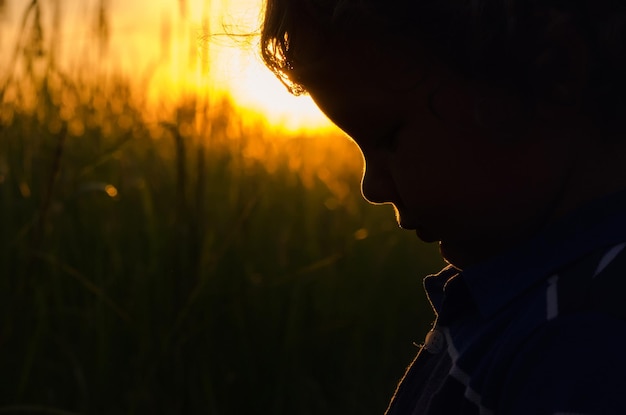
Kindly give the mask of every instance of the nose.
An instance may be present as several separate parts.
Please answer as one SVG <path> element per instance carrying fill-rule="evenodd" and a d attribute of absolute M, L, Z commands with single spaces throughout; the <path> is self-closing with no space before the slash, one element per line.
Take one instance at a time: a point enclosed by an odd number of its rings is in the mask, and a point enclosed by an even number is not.
<path fill-rule="evenodd" d="M 361 183 L 361 189 L 363 197 L 369 202 L 375 204 L 393 203 L 393 197 L 394 191 L 393 182 L 389 171 L 379 164 L 366 161 Z"/>

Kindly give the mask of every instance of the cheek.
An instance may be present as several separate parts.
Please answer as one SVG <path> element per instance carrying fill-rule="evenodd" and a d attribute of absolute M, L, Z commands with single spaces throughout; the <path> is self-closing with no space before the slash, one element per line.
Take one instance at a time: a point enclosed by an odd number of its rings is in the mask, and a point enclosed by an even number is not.
<path fill-rule="evenodd" d="M 528 120 L 528 110 L 517 97 L 503 91 L 485 86 L 477 87 L 471 87 L 453 81 L 443 85 L 432 94 L 431 108 L 436 115 L 447 124 L 459 128 L 477 128 L 495 134 L 500 131 L 500 134 L 514 135 L 523 129 Z"/>
<path fill-rule="evenodd" d="M 475 236 L 481 233 L 500 234 L 536 224 L 550 207 L 562 184 L 566 163 L 562 149 L 549 147 L 548 141 L 532 134 L 523 138 L 504 134 L 501 129 L 481 126 L 474 123 L 473 103 L 467 95 L 458 95 L 452 90 L 442 90 L 437 98 L 439 114 L 435 115 L 430 110 L 420 111 L 413 107 L 411 123 L 404 128 L 396 150 L 389 160 L 390 171 L 402 204 L 401 215 L 432 230 L 433 234 L 446 235 L 457 239 Z M 492 117 L 491 121 L 505 119 L 510 110 L 504 110 L 505 114 Z"/>
<path fill-rule="evenodd" d="M 460 128 L 466 128 L 476 125 L 476 116 L 475 109 L 476 101 L 463 89 L 459 86 L 454 84 L 448 84 L 440 87 L 431 94 L 429 102 L 430 102 L 429 109 L 435 116 L 446 124 Z"/>
<path fill-rule="evenodd" d="M 415 214 L 423 215 L 433 207 L 446 205 L 454 202 L 458 195 L 458 189 L 455 188 L 459 180 L 460 173 L 457 168 L 458 164 L 451 161 L 447 152 L 437 146 L 428 146 L 412 146 L 408 148 L 400 148 L 398 152 L 390 162 L 390 170 L 399 195 L 404 206 Z"/>
<path fill-rule="evenodd" d="M 411 129 L 406 130 L 396 151 L 390 162 L 395 180 L 406 204 L 418 206 L 439 204 L 443 207 L 451 204 L 455 204 L 465 198 L 471 198 L 478 190 L 479 185 L 485 184 L 485 176 L 493 180 L 492 176 L 482 171 L 488 155 L 477 148 L 485 146 L 479 132 L 471 129 L 450 128 L 443 121 L 432 116 L 425 115 L 416 121 Z"/>
<path fill-rule="evenodd" d="M 449 137 L 439 136 L 437 140 L 421 145 L 417 142 L 403 149 L 394 157 L 392 175 L 406 212 L 421 220 L 439 223 L 448 222 L 457 226 L 470 226 L 474 224 L 481 226 L 498 227 L 508 220 L 517 222 L 538 214 L 550 203 L 549 198 L 558 191 L 560 166 L 547 155 L 542 156 L 539 149 L 503 149 L 471 136 L 458 136 L 453 140 Z"/>

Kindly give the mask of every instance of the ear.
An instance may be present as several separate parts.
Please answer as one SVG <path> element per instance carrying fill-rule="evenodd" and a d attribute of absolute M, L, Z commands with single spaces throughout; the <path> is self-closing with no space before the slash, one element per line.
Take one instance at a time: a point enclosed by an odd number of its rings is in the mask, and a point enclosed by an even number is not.
<path fill-rule="evenodd" d="M 537 16 L 541 30 L 538 37 L 537 45 L 542 46 L 531 68 L 531 81 L 534 85 L 537 101 L 537 115 L 544 120 L 553 121 L 561 120 L 579 112 L 582 108 L 584 94 L 588 81 L 589 52 L 588 43 L 576 23 L 574 18 L 570 13 L 552 8 L 537 11 Z"/>

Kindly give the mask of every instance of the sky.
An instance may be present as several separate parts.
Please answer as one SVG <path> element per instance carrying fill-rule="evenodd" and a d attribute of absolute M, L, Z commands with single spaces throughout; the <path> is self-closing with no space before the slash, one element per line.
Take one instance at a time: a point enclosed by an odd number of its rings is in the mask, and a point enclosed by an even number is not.
<path fill-rule="evenodd" d="M 292 128 L 325 128 L 331 124 L 316 107 L 309 97 L 292 97 L 270 71 L 263 67 L 257 52 L 255 36 L 244 40 L 225 35 L 225 31 L 236 33 L 258 33 L 262 4 L 262 0 L 39 0 L 43 19 L 48 25 L 60 27 L 60 41 L 54 46 L 70 65 L 80 65 L 85 55 L 95 57 L 101 69 L 119 71 L 136 80 L 151 78 L 152 94 L 157 99 L 175 99 L 187 93 L 207 88 L 227 90 L 239 105 L 262 112 L 270 122 Z M 0 47 L 4 56 L 9 51 L 25 10 L 31 0 L 6 0 L 6 12 L 0 23 Z M 104 4 L 107 14 L 109 41 L 106 45 L 106 59 L 102 59 L 94 38 L 99 3 Z M 54 24 L 54 7 L 58 7 L 61 24 Z M 208 44 L 203 36 L 208 27 L 212 35 Z"/>

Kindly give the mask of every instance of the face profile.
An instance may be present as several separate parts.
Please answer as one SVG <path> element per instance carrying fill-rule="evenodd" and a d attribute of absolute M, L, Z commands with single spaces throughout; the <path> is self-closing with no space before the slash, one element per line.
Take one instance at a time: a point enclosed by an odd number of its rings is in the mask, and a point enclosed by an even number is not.
<path fill-rule="evenodd" d="M 455 251 L 467 244 L 477 251 L 483 243 L 487 251 L 504 243 L 506 238 L 517 237 L 543 224 L 546 214 L 544 205 L 551 203 L 550 196 L 565 178 L 557 169 L 565 170 L 570 153 L 562 151 L 565 143 L 557 137 L 550 137 L 546 144 L 540 143 L 543 137 L 535 131 L 536 125 L 522 123 L 523 112 L 510 95 L 490 93 L 499 107 L 487 125 L 475 117 L 479 94 L 486 91 L 473 88 L 433 59 L 427 70 L 420 66 L 403 75 L 406 79 L 402 85 L 397 85 L 396 73 L 385 64 L 390 60 L 364 52 L 358 55 L 359 48 L 354 47 L 332 54 L 339 57 L 326 67 L 319 61 L 303 84 L 320 109 L 355 141 L 361 150 L 365 163 L 362 185 L 364 199 L 376 204 L 392 204 L 396 209 L 399 227 L 414 231 L 425 242 L 440 241 L 447 260 L 460 266 L 466 266 L 466 258 L 456 257 Z M 503 128 L 507 120 L 514 120 L 520 137 L 511 137 L 510 128 Z M 362 69 L 357 72 L 343 69 L 352 67 L 343 61 L 357 62 Z"/>

